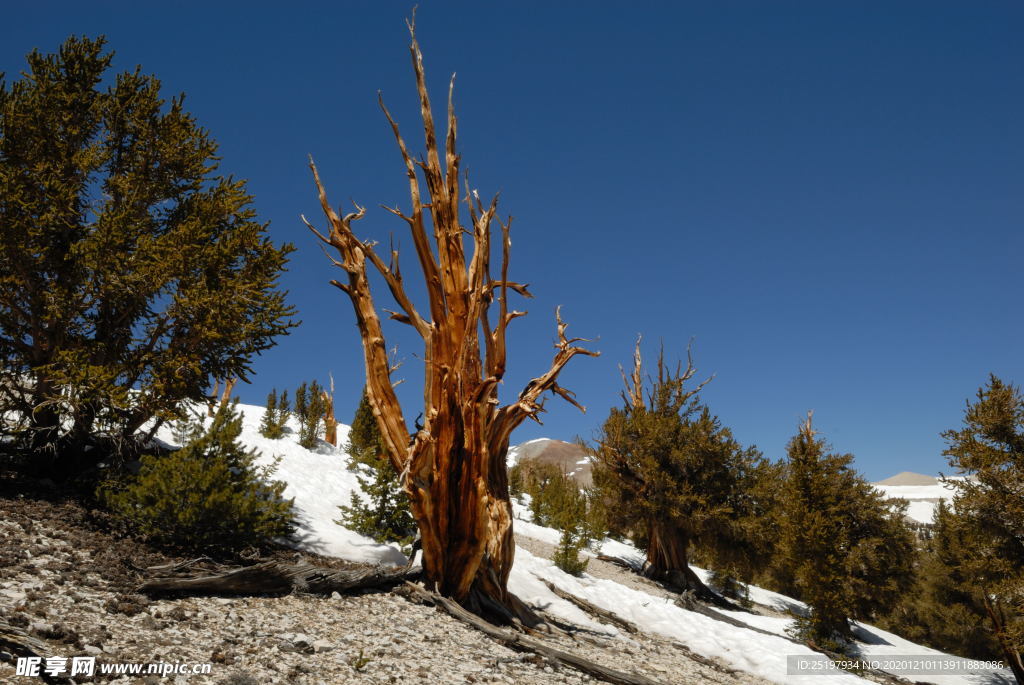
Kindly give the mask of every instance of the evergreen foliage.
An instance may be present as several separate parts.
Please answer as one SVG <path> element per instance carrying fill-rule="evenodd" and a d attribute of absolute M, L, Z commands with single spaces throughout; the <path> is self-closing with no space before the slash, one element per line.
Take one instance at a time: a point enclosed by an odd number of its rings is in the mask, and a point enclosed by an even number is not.
<path fill-rule="evenodd" d="M 384 456 L 381 436 L 367 396 L 365 388 L 350 431 L 346 448 L 349 458 L 349 469 L 354 471 L 361 490 L 366 496 L 366 500 L 356 491 L 352 492 L 350 504 L 340 506 L 341 516 L 337 523 L 379 542 L 396 542 L 404 548 L 412 543 L 416 535 L 417 527 L 410 509 L 407 496 L 401 487 L 398 476 L 389 460 Z"/>
<path fill-rule="evenodd" d="M 276 438 L 281 436 L 276 433 L 275 419 L 277 412 L 277 398 L 276 389 L 273 389 L 268 395 L 266 399 L 265 410 L 260 424 L 259 431 L 262 436 L 269 438 Z"/>
<path fill-rule="evenodd" d="M 295 393 L 295 404 L 293 413 L 299 424 L 298 443 L 307 449 L 313 449 L 322 435 L 325 427 L 324 420 L 326 405 L 323 395 L 323 387 L 315 380 L 308 384 L 304 382 L 298 387 Z"/>
<path fill-rule="evenodd" d="M 1024 512 L 1024 400 L 1019 389 L 991 375 L 986 385 L 978 390 L 976 401 L 966 406 L 963 427 L 942 433 L 948 447 L 944 452 L 950 464 L 967 478 L 951 481 L 957 490 L 953 500 L 953 522 L 966 538 L 969 553 L 950 559 L 951 571 L 961 575 L 975 594 L 974 606 L 983 610 L 979 617 L 987 621 L 1007 663 L 1013 670 L 1018 682 L 1024 682 Z"/>
<path fill-rule="evenodd" d="M 786 482 L 780 497 L 777 525 L 778 555 L 776 559 L 777 573 L 789 579 L 788 586 L 811 607 L 810 616 L 798 620 L 798 636 L 835 648 L 851 636 L 849 618 L 873 620 L 878 613 L 892 605 L 910 586 L 913 570 L 913 535 L 904 520 L 905 503 L 888 501 L 849 466 L 853 455 L 830 452 L 824 440 L 817 437 L 809 418 L 787 447 Z"/>
<path fill-rule="evenodd" d="M 516 483 L 514 491 L 510 485 L 510 493 L 528 495 L 532 521 L 538 525 L 557 529 L 563 533 L 552 559 L 559 568 L 568 573 L 578 575 L 587 569 L 588 560 L 579 558 L 579 554 L 594 538 L 603 537 L 603 531 L 596 530 L 600 518 L 592 513 L 592 500 L 588 493 L 581 491 L 574 480 L 565 474 L 557 465 L 529 460 L 515 464 L 510 470 L 510 483 Z"/>
<path fill-rule="evenodd" d="M 272 439 L 280 439 L 284 434 L 287 421 L 290 415 L 289 403 L 287 389 L 279 397 L 275 387 L 268 395 L 266 402 L 266 408 L 260 426 L 260 433 L 265 437 Z"/>
<path fill-rule="evenodd" d="M 242 428 L 242 420 L 233 405 L 219 408 L 209 428 L 204 430 L 201 421 L 194 425 L 190 441 L 182 448 L 164 456 L 143 455 L 139 475 L 102 486 L 100 493 L 110 508 L 140 533 L 160 542 L 197 551 L 237 551 L 249 547 L 266 547 L 272 539 L 289 535 L 295 526 L 291 500 L 281 499 L 286 483 L 269 480 L 274 467 L 257 467 L 254 461 L 257 455 L 245 449 L 238 441 Z"/>
<path fill-rule="evenodd" d="M 287 319 L 294 313 L 275 284 L 292 246 L 274 247 L 256 217 L 243 181 L 218 174 L 217 144 L 184 108 L 184 96 L 162 99 L 159 81 L 138 69 L 111 77 L 112 53 L 104 52 L 105 40 L 71 37 L 53 54 L 30 53 L 25 77 L 9 85 L 0 81 L 0 324 L 0 410 L 15 412 L 23 418 L 15 430 L 18 444 L 58 458 L 54 473 L 88 465 L 68 463 L 73 459 L 101 458 L 103 449 L 84 450 L 87 444 L 101 442 L 110 449 L 136 445 L 135 432 L 150 419 L 174 420 L 182 400 L 203 401 L 209 378 L 247 377 L 252 359 L 294 324 Z"/>
<path fill-rule="evenodd" d="M 929 537 L 921 541 L 920 560 L 912 587 L 879 622 L 880 626 L 914 642 L 969 658 L 992 660 L 1003 658 L 986 616 L 982 597 L 975 580 L 964 574 L 964 562 L 977 554 L 961 518 L 956 517 L 944 502 L 940 502 L 935 515 L 933 528 Z"/>
<path fill-rule="evenodd" d="M 608 524 L 613 531 L 627 531 L 638 545 L 648 551 L 648 574 L 694 590 L 710 599 L 716 599 L 687 565 L 692 544 L 714 559 L 732 560 L 737 567 L 748 562 L 737 557 L 747 548 L 742 521 L 749 519 L 756 503 L 745 489 L 749 472 L 758 468 L 763 459 L 755 447 L 743 448 L 707 407 L 698 403 L 697 389 L 691 390 L 684 385 L 693 376 L 693 369 L 671 371 L 660 355 L 656 375 L 643 386 L 638 362 L 634 386 L 624 397 L 624 406 L 613 408 L 599 433 L 593 479 L 606 506 Z"/>

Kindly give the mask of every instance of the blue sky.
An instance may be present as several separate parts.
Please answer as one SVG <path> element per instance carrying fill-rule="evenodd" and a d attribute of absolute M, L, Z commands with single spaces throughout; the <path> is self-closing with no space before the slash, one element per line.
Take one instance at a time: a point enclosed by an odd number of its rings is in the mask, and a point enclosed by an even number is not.
<path fill-rule="evenodd" d="M 716 375 L 704 398 L 741 441 L 779 458 L 801 415 L 813 408 L 819 430 L 873 480 L 904 469 L 932 473 L 946 469 L 939 432 L 960 424 L 964 402 L 991 372 L 1024 383 L 1020 305 L 1024 164 L 1024 6 L 1017 2 L 713 2 L 697 3 L 423 2 L 417 24 L 435 102 L 441 103 L 449 74 L 458 72 L 456 98 L 464 163 L 482 196 L 501 190 L 504 213 L 515 215 L 511 275 L 532 285 L 531 315 L 514 323 L 505 400 L 549 365 L 557 304 L 575 334 L 594 338 L 600 359 L 575 359 L 561 379 L 589 409 L 586 415 L 553 399 L 543 426 L 523 425 L 512 442 L 543 436 L 589 438 L 619 396 L 618 364 L 628 362 L 635 336 L 643 332 L 650 358 L 661 340 L 670 356 L 682 355 L 691 336 L 700 372 Z M 334 372 L 339 420 L 350 421 L 362 382 L 361 354 L 350 303 L 326 283 L 335 274 L 297 217 L 319 215 L 305 155 L 314 154 L 335 205 L 351 198 L 371 208 L 360 233 L 384 240 L 392 230 L 403 248 L 412 248 L 400 225 L 377 204 L 408 204 L 401 161 L 375 99 L 379 88 L 417 150 L 417 113 L 404 24 L 411 2 L 277 3 L 39 3 L 12 3 L 0 28 L 0 69 L 13 79 L 31 48 L 53 51 L 68 34 L 107 35 L 119 71 L 139 65 L 162 79 L 166 96 L 185 91 L 187 107 L 221 144 L 222 171 L 246 179 L 274 239 L 298 246 L 284 280 L 304 324 L 258 360 L 252 384 L 238 388 L 244 402 L 261 403 L 268 391 Z M 422 367 L 414 339 L 396 329 L 408 404 L 413 408 Z M 406 279 L 412 281 L 414 262 L 406 249 Z"/>

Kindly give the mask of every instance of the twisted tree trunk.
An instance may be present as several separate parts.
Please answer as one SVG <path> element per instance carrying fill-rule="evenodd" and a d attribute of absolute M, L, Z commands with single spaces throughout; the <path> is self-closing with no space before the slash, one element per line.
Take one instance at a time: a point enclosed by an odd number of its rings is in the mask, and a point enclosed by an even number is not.
<path fill-rule="evenodd" d="M 329 228 L 326 236 L 304 219 L 307 226 L 339 256 L 331 261 L 345 272 L 345 279 L 332 281 L 352 301 L 363 345 L 368 395 L 390 460 L 399 473 L 420 530 L 426 586 L 492 620 L 535 622 L 532 612 L 506 590 L 515 548 L 505 458 L 512 429 L 544 409 L 541 395 L 550 390 L 581 408 L 556 381 L 560 370 L 577 354 L 595 355 L 565 336 L 566 326 L 556 312 L 558 339 L 554 359 L 548 371 L 529 382 L 514 403 L 498 408 L 498 389 L 506 369 L 506 325 L 526 312 L 510 311 L 506 300 L 510 290 L 529 297 L 526 286 L 507 280 L 510 220 L 496 220 L 497 196 L 486 207 L 474 193 L 465 197 L 470 222 L 464 226 L 460 219 L 459 156 L 456 151 L 456 125 L 450 84 L 443 164 L 426 85 L 421 53 L 410 22 L 411 52 L 424 128 L 426 159 L 414 162 L 392 116 L 380 101 L 401 152 L 410 188 L 411 210 L 407 216 L 399 208 L 386 208 L 408 224 L 425 284 L 430 314 L 421 314 L 405 291 L 395 249 L 387 264 L 374 249 L 375 243 L 355 238 L 350 223 L 365 216 L 365 208 L 341 216 L 332 209 L 314 163 L 311 167 Z M 382 276 L 400 311 L 386 313 L 393 319 L 413 327 L 424 341 L 423 424 L 411 435 L 396 396 L 380 316 L 372 298 L 368 275 L 368 263 Z M 492 222 L 501 225 L 501 267 L 497 279 L 491 276 Z M 423 200 L 417 166 L 421 170 L 429 199 Z M 426 230 L 429 217 L 433 240 Z M 497 308 L 492 326 L 491 307 Z"/>
<path fill-rule="evenodd" d="M 645 575 L 653 579 L 669 583 L 682 591 L 690 591 L 701 599 L 718 604 L 723 600 L 719 595 L 706 586 L 690 567 L 688 561 L 688 550 L 691 541 L 681 527 L 660 521 L 649 521 L 650 536 L 647 553 L 647 564 Z"/>

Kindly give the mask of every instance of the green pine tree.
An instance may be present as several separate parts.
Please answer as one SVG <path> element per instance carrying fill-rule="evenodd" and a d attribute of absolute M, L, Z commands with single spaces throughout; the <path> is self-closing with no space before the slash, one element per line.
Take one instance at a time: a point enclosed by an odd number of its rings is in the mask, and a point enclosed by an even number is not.
<path fill-rule="evenodd" d="M 850 467 L 853 455 L 833 453 L 812 428 L 809 416 L 787 448 L 786 480 L 779 504 L 780 510 L 777 518 L 779 551 L 776 561 L 796 595 L 811 607 L 810 615 L 798 620 L 797 633 L 801 637 L 838 651 L 851 637 L 849 618 L 873 619 L 881 610 L 886 610 L 909 588 L 912 578 L 913 536 L 903 519 L 905 504 L 888 501 Z"/>
<path fill-rule="evenodd" d="M 277 410 L 277 393 L 275 388 L 268 395 L 266 401 L 265 411 L 262 418 L 259 430 L 262 436 L 272 439 L 280 438 L 283 433 L 283 430 L 279 432 L 277 422 L 278 411 Z"/>
<path fill-rule="evenodd" d="M 272 439 L 278 439 L 284 436 L 286 424 L 290 416 L 288 394 L 287 390 L 283 391 L 279 397 L 275 388 L 267 395 L 266 408 L 260 426 L 260 433 L 265 437 Z"/>
<path fill-rule="evenodd" d="M 705 599 L 721 603 L 721 598 L 708 588 L 688 566 L 692 546 L 723 557 L 729 547 L 740 549 L 737 536 L 743 530 L 736 523 L 745 514 L 741 474 L 763 459 L 755 447 L 743 448 L 719 419 L 697 400 L 698 385 L 694 390 L 686 385 L 695 373 L 693 367 L 670 369 L 659 355 L 656 377 L 644 384 L 638 345 L 632 386 L 627 386 L 623 407 L 614 407 L 600 429 L 593 478 L 608 511 L 608 524 L 612 530 L 628 531 L 636 543 L 648 552 L 648 575 L 694 592 Z"/>
<path fill-rule="evenodd" d="M 324 414 L 326 407 L 323 396 L 323 389 L 315 379 L 308 385 L 308 394 L 304 394 L 303 412 L 300 418 L 299 444 L 308 449 L 313 449 L 317 445 L 320 438 L 323 434 L 324 424 Z"/>
<path fill-rule="evenodd" d="M 991 375 L 987 384 L 978 390 L 976 402 L 966 405 L 963 428 L 942 433 L 948 446 L 944 453 L 964 479 L 951 481 L 957 490 L 953 500 L 954 519 L 969 542 L 972 553 L 955 561 L 955 568 L 976 595 L 975 606 L 984 610 L 978 617 L 987 622 L 1007 664 L 1012 670 L 1019 683 L 1024 683 L 1024 522 L 1024 400 L 1019 389 Z"/>
<path fill-rule="evenodd" d="M 303 382 L 296 389 L 295 394 L 294 405 L 292 409 L 292 414 L 301 427 L 304 421 L 308 411 L 308 400 L 307 383 Z"/>
<path fill-rule="evenodd" d="M 965 575 L 966 565 L 977 553 L 963 520 L 957 517 L 944 502 L 940 502 L 935 514 L 932 530 L 920 542 L 919 562 L 915 575 L 913 587 L 901 597 L 879 623 L 881 627 L 916 643 L 965 657 L 983 660 L 996 660 L 1003 657 L 999 643 L 994 636 L 985 611 L 983 597 L 976 580 Z"/>
<path fill-rule="evenodd" d="M 284 389 L 277 399 L 277 405 L 274 420 L 275 428 L 282 436 L 286 430 L 286 426 L 291 414 L 288 391 Z"/>
<path fill-rule="evenodd" d="M 100 494 L 114 512 L 126 520 L 142 534 L 159 542 L 197 551 L 238 551 L 247 547 L 266 547 L 273 539 L 288 536 L 294 528 L 293 502 L 282 498 L 286 483 L 269 480 L 274 469 L 255 466 L 256 454 L 245 449 L 238 441 L 243 421 L 233 405 L 218 409 L 209 428 L 204 430 L 200 421 L 194 425 L 190 441 L 182 448 L 163 456 L 143 456 L 139 475 L 103 485 Z"/>
<path fill-rule="evenodd" d="M 337 523 L 379 542 L 396 542 L 404 549 L 414 541 L 417 531 L 416 523 L 409 507 L 408 499 L 399 482 L 398 475 L 384 452 L 382 439 L 367 396 L 364 389 L 345 447 L 349 460 L 348 468 L 356 473 L 356 479 L 365 498 L 357 491 L 352 492 L 349 506 L 340 505 L 341 517 Z"/>
<path fill-rule="evenodd" d="M 591 542 L 591 531 L 588 524 L 587 496 L 579 490 L 574 480 L 561 473 L 548 485 L 548 514 L 551 526 L 563 532 L 552 559 L 559 568 L 572 575 L 579 575 L 585 571 L 589 560 L 579 558 L 579 554 Z"/>
<path fill-rule="evenodd" d="M 276 284 L 292 246 L 274 247 L 254 212 L 244 182 L 219 174 L 217 144 L 184 108 L 184 96 L 162 99 L 159 80 L 138 69 L 111 75 L 112 53 L 105 52 L 105 40 L 71 37 L 54 54 L 30 53 L 25 77 L 10 84 L 0 82 L 0 303 L 0 386 L 4 387 L 0 409 L 22 417 L 14 431 L 17 444 L 49 456 L 44 468 L 57 475 L 87 468 L 111 451 L 146 442 L 137 432 L 146 422 L 173 420 L 182 401 L 203 402 L 209 378 L 247 377 L 252 359 L 290 329 L 292 311 Z"/>

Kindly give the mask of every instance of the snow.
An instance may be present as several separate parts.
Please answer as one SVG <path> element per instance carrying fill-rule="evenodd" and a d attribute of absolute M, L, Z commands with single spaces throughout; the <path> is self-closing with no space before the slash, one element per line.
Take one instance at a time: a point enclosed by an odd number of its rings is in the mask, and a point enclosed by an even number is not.
<path fill-rule="evenodd" d="M 817 653 L 784 637 L 794 619 L 762 616 L 745 612 L 724 612 L 743 623 L 767 633 L 732 625 L 679 607 L 663 598 L 586 574 L 576 578 L 561 571 L 549 560 L 539 558 L 519 547 L 509 581 L 509 589 L 527 602 L 579 626 L 629 639 L 613 627 L 602 624 L 551 591 L 544 581 L 637 624 L 642 630 L 680 642 L 702 656 L 720 659 L 731 666 L 778 683 L 819 684 L 868 682 L 846 672 L 787 675 L 787 656 L 816 657 Z M 337 524 L 339 505 L 349 504 L 352 492 L 359 488 L 354 474 L 348 470 L 345 452 L 322 441 L 314 451 L 297 445 L 297 425 L 291 424 L 283 439 L 271 440 L 260 435 L 258 428 L 264 412 L 262 407 L 238 405 L 243 415 L 242 443 L 259 452 L 258 464 L 269 464 L 277 457 L 281 459 L 273 477 L 288 483 L 284 496 L 292 498 L 301 523 L 296 547 L 320 554 L 368 563 L 403 564 L 407 561 L 395 546 L 379 544 Z M 945 655 L 866 624 L 856 624 L 855 631 L 864 657 Z M 969 685 L 1013 683 L 1009 670 L 933 676 L 915 676 L 911 679 L 943 685 Z M 560 539 L 559 531 L 533 524 L 527 504 L 513 502 L 516 533 L 555 545 Z M 750 600 L 784 612 L 803 613 L 808 608 L 798 600 L 751 585 Z M 644 554 L 628 543 L 607 539 L 591 546 L 601 554 L 622 558 L 638 569 L 644 563 Z M 915 486 L 879 486 L 889 496 L 907 496 L 900 492 Z M 162 428 L 157 438 L 174 445 L 169 427 Z M 338 424 L 339 443 L 344 444 L 350 428 Z M 710 572 L 695 567 L 694 571 L 706 582 Z M 515 463 L 515 449 L 509 451 L 509 464 Z"/>
<path fill-rule="evenodd" d="M 563 604 L 578 612 L 574 606 L 562 601 L 535 578 L 547 580 L 563 590 L 590 602 L 638 625 L 642 630 L 677 640 L 701 655 L 720 658 L 732 667 L 758 675 L 779 683 L 848 683 L 867 682 L 860 678 L 844 673 L 808 676 L 787 676 L 787 655 L 815 656 L 816 652 L 776 635 L 766 635 L 728 624 L 676 606 L 666 599 L 653 596 L 606 579 L 599 579 L 586 574 L 579 578 L 564 573 L 549 561 L 540 559 L 520 548 L 516 552 L 516 562 L 509 580 L 510 589 L 529 603 L 544 606 L 546 610 L 568 620 L 574 621 Z M 608 626 L 602 626 L 604 632 L 612 632 Z"/>
<path fill-rule="evenodd" d="M 381 544 L 334 523 L 340 516 L 339 505 L 350 505 L 351 493 L 359 487 L 354 473 L 347 469 L 347 456 L 340 447 L 335 448 L 322 440 L 316 450 L 307 450 L 297 443 L 298 424 L 290 419 L 284 438 L 268 439 L 260 434 L 259 426 L 265 410 L 261 407 L 239 404 L 238 408 L 243 416 L 243 430 L 239 440 L 248 447 L 259 452 L 257 464 L 266 466 L 279 456 L 281 460 L 272 478 L 288 483 L 283 496 L 294 499 L 293 507 L 298 515 L 297 547 L 314 553 L 367 563 L 404 564 L 407 558 L 395 547 Z M 162 427 L 157 437 L 163 441 L 175 444 L 169 427 Z M 349 426 L 338 424 L 339 446 L 347 441 Z"/>
<path fill-rule="evenodd" d="M 933 485 L 890 485 L 874 484 L 875 488 L 879 490 L 887 499 L 900 498 L 908 500 L 907 516 L 912 519 L 921 523 L 933 523 L 935 512 L 940 500 L 950 501 L 955 493 L 954 485 L 939 482 Z M 951 477 L 950 480 L 959 480 L 961 477 Z"/>

